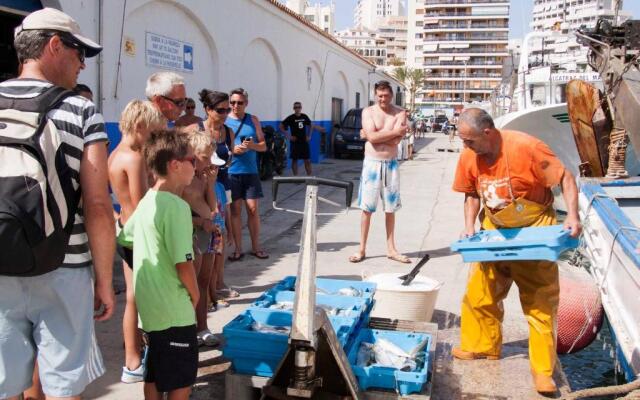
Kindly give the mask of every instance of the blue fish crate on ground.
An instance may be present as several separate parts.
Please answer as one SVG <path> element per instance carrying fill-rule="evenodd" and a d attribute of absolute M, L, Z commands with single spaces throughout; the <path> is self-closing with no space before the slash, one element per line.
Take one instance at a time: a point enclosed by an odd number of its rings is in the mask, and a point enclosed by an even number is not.
<path fill-rule="evenodd" d="M 348 352 L 348 357 L 353 373 L 357 377 L 360 388 L 364 390 L 371 388 L 377 388 L 395 390 L 403 396 L 414 393 L 420 393 L 429 376 L 429 363 L 434 361 L 429 359 L 429 353 L 432 337 L 427 333 L 392 331 L 373 329 L 361 329 L 355 339 Z M 407 353 L 419 346 L 417 366 L 414 371 L 404 371 L 391 367 L 374 364 L 367 366 L 357 366 L 357 356 L 362 342 L 374 344 L 379 338 L 384 338 Z"/>
<path fill-rule="evenodd" d="M 368 299 L 357 297 L 346 296 L 326 295 L 317 292 L 316 297 L 316 305 L 328 309 L 335 309 L 339 317 L 359 318 L 362 314 L 366 312 L 369 304 Z M 278 303 L 289 303 L 293 304 L 295 299 L 295 292 L 286 290 L 288 291 L 276 291 L 265 293 L 253 303 L 251 304 L 250 308 L 269 308 Z"/>
<path fill-rule="evenodd" d="M 316 289 L 319 294 L 359 297 L 368 299 L 370 305 L 371 304 L 376 288 L 375 283 L 358 281 L 322 278 L 316 278 Z M 296 276 L 288 276 L 275 285 L 272 291 L 295 291 Z"/>
<path fill-rule="evenodd" d="M 223 355 L 233 363 L 235 369 L 237 373 L 268 377 L 272 376 L 279 362 L 287 349 L 289 333 L 285 328 L 290 328 L 292 324 L 292 312 L 264 309 L 249 309 L 237 316 L 223 328 L 223 334 L 226 342 L 223 349 Z M 357 322 L 356 318 L 328 317 L 340 343 L 344 348 Z M 271 327 L 279 327 L 282 332 L 262 332 L 253 330 L 252 326 L 254 322 Z"/>
<path fill-rule="evenodd" d="M 327 309 L 336 309 L 341 310 L 339 314 L 333 316 L 330 312 L 326 312 L 328 317 L 349 318 L 353 318 L 355 321 L 349 334 L 356 332 L 369 321 L 369 316 L 372 306 L 372 302 L 367 298 L 347 296 L 325 295 L 318 293 L 316 295 L 316 306 Z M 295 291 L 280 291 L 270 290 L 265 293 L 252 304 L 249 309 L 268 309 L 275 304 L 279 303 L 288 302 L 293 304 L 295 297 Z"/>
<path fill-rule="evenodd" d="M 464 262 L 480 262 L 522 260 L 541 260 L 556 261 L 563 252 L 577 247 L 579 242 L 577 238 L 570 237 L 570 231 L 563 229 L 563 225 L 555 225 L 551 226 L 491 230 L 483 230 L 470 237 L 456 241 L 451 246 L 451 250 L 460 252 Z"/>

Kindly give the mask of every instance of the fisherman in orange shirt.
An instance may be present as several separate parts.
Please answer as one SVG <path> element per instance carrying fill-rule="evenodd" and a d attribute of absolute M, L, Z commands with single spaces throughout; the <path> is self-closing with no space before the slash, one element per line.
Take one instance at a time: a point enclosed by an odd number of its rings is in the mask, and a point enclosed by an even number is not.
<path fill-rule="evenodd" d="M 465 193 L 464 211 L 465 227 L 462 236 L 470 236 L 476 233 L 476 218 L 480 218 L 482 229 L 516 228 L 521 227 L 554 225 L 556 221 L 551 188 L 560 184 L 568 212 L 564 227 L 571 230 L 571 236 L 577 237 L 582 229 L 578 213 L 578 191 L 574 177 L 562 164 L 545 143 L 525 133 L 496 129 L 492 119 L 484 110 L 473 108 L 464 111 L 459 118 L 458 131 L 465 147 L 459 159 L 453 186 L 454 191 Z M 521 304 L 529 325 L 529 355 L 532 374 L 536 390 L 542 394 L 555 393 L 557 389 L 552 377 L 556 361 L 556 324 L 559 295 L 558 265 L 554 262 L 535 260 L 472 263 L 461 313 L 461 344 L 451 352 L 456 359 L 467 360 L 483 358 L 495 360 L 499 358 L 502 344 L 501 325 L 504 313 L 502 301 L 507 295 L 513 281 L 518 286 Z"/>

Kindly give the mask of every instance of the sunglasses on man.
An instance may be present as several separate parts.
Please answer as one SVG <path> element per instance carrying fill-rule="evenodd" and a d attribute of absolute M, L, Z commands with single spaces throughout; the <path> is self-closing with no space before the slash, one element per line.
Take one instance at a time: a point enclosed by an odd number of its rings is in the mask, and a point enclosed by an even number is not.
<path fill-rule="evenodd" d="M 162 98 L 171 102 L 177 107 L 181 108 L 185 107 L 186 101 L 186 99 L 174 99 L 167 96 L 161 95 Z"/>
<path fill-rule="evenodd" d="M 84 64 L 86 54 L 84 46 L 62 35 L 58 35 L 59 38 L 63 45 L 68 48 L 76 50 L 79 61 Z"/>
<path fill-rule="evenodd" d="M 233 105 L 243 106 L 245 104 L 244 101 L 230 101 L 230 105 L 235 106 Z"/>

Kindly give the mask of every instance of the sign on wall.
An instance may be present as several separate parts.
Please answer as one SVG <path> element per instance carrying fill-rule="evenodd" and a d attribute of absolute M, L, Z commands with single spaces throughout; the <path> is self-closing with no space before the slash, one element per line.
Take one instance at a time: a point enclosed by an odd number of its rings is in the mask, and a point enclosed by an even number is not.
<path fill-rule="evenodd" d="M 194 50 L 191 44 L 161 35 L 149 32 L 146 32 L 145 50 L 146 62 L 147 65 L 182 72 L 193 72 L 194 61 L 193 56 Z"/>

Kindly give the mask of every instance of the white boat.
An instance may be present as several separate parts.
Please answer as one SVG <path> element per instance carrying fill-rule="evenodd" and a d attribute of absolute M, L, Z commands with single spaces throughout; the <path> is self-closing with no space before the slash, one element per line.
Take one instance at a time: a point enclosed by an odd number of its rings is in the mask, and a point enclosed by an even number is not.
<path fill-rule="evenodd" d="M 536 137 L 549 145 L 554 152 L 568 169 L 576 176 L 578 175 L 578 166 L 580 163 L 580 158 L 576 148 L 567 111 L 567 107 L 566 103 L 561 103 L 534 107 L 520 111 L 513 112 L 505 115 L 495 120 L 497 129 L 515 130 L 524 132 Z"/>
<path fill-rule="evenodd" d="M 588 180 L 582 180 L 580 187 L 579 205 L 584 228 L 583 238 L 585 254 L 589 260 L 591 267 L 590 271 L 600 291 L 603 305 L 617 345 L 617 359 L 629 382 L 640 375 L 640 228 L 640 179 L 626 179 L 606 183 Z"/>
<path fill-rule="evenodd" d="M 602 301 L 616 345 L 616 358 L 628 381 L 636 380 L 640 375 L 640 178 L 613 180 L 580 178 L 579 208 L 584 226 L 583 245 L 584 254 L 589 261 L 591 274 L 599 289 Z M 554 77 L 550 70 L 542 72 L 529 69 L 527 62 L 528 40 L 540 34 L 525 37 L 520 65 L 520 75 L 513 99 L 518 106 L 518 110 L 495 119 L 497 128 L 519 130 L 530 134 L 546 142 L 569 170 L 578 176 L 581 162 L 573 135 L 565 99 L 558 95 L 557 90 L 563 90 L 562 86 L 554 86 L 554 82 L 565 82 L 569 79 L 581 79 L 601 87 L 599 80 L 581 73 L 577 74 L 563 73 L 563 77 Z M 631 144 L 627 149 L 626 168 L 630 176 L 637 176 L 640 171 L 640 165 Z M 626 108 L 622 114 L 616 114 L 619 121 L 628 122 L 633 120 L 619 118 L 627 110 L 627 117 L 635 109 L 633 104 L 621 105 L 614 100 L 614 106 Z M 637 126 L 629 122 L 626 126 L 629 135 L 636 135 L 632 140 L 638 138 Z M 631 73 L 640 74 L 637 68 L 621 74 L 626 76 Z M 565 206 L 556 198 L 556 207 L 562 210 Z M 543 96 L 535 95 L 537 89 L 541 89 Z M 616 70 L 622 72 L 624 65 Z"/>

